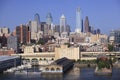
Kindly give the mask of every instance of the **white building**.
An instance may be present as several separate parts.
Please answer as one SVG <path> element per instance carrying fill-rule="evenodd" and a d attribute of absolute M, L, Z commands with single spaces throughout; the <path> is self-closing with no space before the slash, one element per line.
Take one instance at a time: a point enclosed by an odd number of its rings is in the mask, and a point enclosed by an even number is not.
<path fill-rule="evenodd" d="M 60 18 L 60 33 L 65 32 L 66 32 L 66 19 L 64 15 L 62 13 L 62 16 Z"/>

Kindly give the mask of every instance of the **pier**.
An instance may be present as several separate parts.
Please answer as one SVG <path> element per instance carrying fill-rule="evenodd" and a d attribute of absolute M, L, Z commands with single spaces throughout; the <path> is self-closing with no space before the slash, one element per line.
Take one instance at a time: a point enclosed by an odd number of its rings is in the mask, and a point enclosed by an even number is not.
<path fill-rule="evenodd" d="M 49 65 L 44 66 L 42 69 L 42 74 L 57 74 L 55 73 L 60 74 L 61 74 L 67 71 L 72 67 L 73 67 L 74 63 L 74 61 L 66 58 L 65 57 L 60 59 L 59 59 L 55 61 Z"/>

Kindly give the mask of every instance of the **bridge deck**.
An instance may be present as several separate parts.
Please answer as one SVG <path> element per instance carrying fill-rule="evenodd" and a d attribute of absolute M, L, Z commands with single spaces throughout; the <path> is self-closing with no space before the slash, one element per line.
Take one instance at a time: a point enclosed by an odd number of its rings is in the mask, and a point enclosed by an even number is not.
<path fill-rule="evenodd" d="M 21 60 L 20 56 L 0 56 L 0 72 L 2 72 L 12 67 L 15 67 L 21 64 Z"/>

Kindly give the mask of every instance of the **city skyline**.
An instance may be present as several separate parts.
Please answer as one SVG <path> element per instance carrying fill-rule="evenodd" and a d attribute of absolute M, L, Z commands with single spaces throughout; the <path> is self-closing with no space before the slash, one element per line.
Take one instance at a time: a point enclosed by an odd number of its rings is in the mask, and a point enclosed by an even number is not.
<path fill-rule="evenodd" d="M 40 16 L 40 20 L 41 22 L 45 22 L 46 20 L 46 16 L 48 12 L 50 12 L 53 18 L 53 24 L 59 24 L 59 17 L 63 14 L 65 15 L 67 20 L 67 24 L 69 24 L 71 28 L 71 31 L 75 31 L 76 23 L 76 11 L 77 7 L 80 7 L 82 12 L 82 18 L 84 22 L 85 20 L 85 16 L 88 16 L 89 20 L 90 27 L 91 26 L 93 26 L 96 30 L 97 28 L 101 29 L 102 33 L 106 33 L 108 34 L 110 30 L 114 29 L 118 29 L 120 25 L 119 20 L 120 22 L 120 17 L 119 15 L 120 13 L 119 6 L 120 8 L 119 4 L 120 4 L 119 0 L 114 1 L 112 0 L 108 0 L 104 1 L 104 0 L 97 1 L 81 0 L 82 1 L 76 0 L 77 1 L 71 0 L 72 1 L 66 0 L 67 1 L 61 0 L 60 1 L 54 0 L 51 1 L 47 0 L 38 0 L 34 1 L 24 0 L 19 1 L 15 0 L 7 1 L 9 0 L 1 0 L 0 3 L 0 11 L 1 9 L 0 18 L 0 27 L 4 27 L 5 26 L 10 28 L 12 32 L 15 28 L 15 27 L 21 24 L 27 24 L 30 20 L 34 20 L 34 16 L 37 12 Z"/>

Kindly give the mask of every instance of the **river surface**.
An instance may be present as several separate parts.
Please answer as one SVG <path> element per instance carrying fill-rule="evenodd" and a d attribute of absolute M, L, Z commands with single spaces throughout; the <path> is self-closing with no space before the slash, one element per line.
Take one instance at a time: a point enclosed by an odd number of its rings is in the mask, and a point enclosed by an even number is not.
<path fill-rule="evenodd" d="M 120 68 L 115 68 L 114 67 L 112 76 L 98 76 L 94 75 L 94 70 L 96 69 L 92 68 L 74 68 L 76 67 L 73 68 L 64 74 L 62 75 L 47 75 L 41 76 L 41 74 L 39 73 L 35 73 L 21 74 L 7 73 L 0 74 L 0 80 L 120 80 Z"/>

